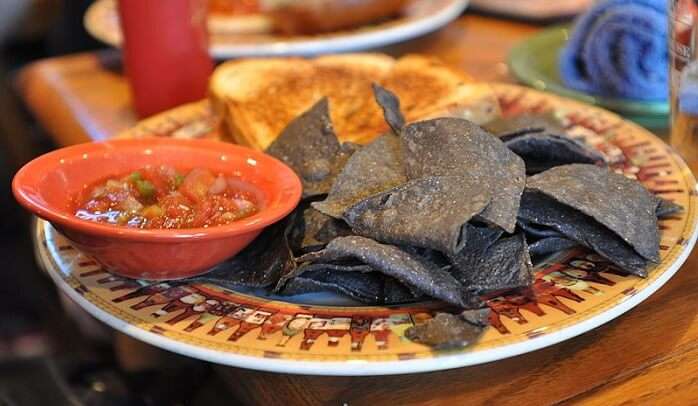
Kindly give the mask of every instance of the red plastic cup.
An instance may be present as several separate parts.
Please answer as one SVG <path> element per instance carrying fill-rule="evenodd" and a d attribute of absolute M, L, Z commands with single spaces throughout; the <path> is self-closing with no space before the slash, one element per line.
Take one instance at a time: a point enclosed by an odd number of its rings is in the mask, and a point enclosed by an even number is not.
<path fill-rule="evenodd" d="M 126 73 L 130 83 L 135 108 L 139 117 L 146 117 L 181 104 L 205 98 L 209 78 L 213 68 L 213 62 L 208 51 L 208 39 L 206 27 L 207 0 L 118 0 L 118 6 L 123 36 L 123 51 Z"/>

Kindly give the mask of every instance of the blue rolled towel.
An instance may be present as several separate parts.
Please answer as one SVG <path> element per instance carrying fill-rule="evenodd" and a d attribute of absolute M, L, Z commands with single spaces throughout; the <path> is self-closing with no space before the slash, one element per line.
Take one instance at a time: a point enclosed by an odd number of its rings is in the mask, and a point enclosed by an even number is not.
<path fill-rule="evenodd" d="M 612 97 L 650 101 L 662 101 L 668 99 L 668 7 L 667 0 L 610 0 L 599 2 L 577 20 L 571 34 L 568 42 L 561 52 L 559 60 L 560 73 L 564 83 L 570 88 L 592 94 Z"/>

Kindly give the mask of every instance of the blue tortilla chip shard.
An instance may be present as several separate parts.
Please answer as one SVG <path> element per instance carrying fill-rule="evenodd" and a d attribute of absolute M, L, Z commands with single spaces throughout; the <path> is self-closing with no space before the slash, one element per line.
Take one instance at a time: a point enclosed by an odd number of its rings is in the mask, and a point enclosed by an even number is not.
<path fill-rule="evenodd" d="M 423 295 L 416 294 L 395 279 L 376 272 L 372 272 L 372 268 L 366 265 L 343 265 L 319 263 L 315 264 L 305 264 L 299 267 L 292 277 L 285 281 L 277 291 L 282 295 L 293 295 L 325 291 L 329 291 L 347 296 L 366 304 L 395 304 L 415 301 Z"/>
<path fill-rule="evenodd" d="M 581 245 L 594 250 L 597 254 L 615 264 L 626 272 L 643 277 L 647 277 L 648 260 L 637 253 L 633 248 L 605 226 L 586 214 L 565 205 L 542 193 L 526 190 L 522 196 L 519 214 L 520 219 L 525 222 L 550 227 L 571 240 L 575 241 Z"/>
<path fill-rule="evenodd" d="M 478 298 L 468 295 L 461 284 L 444 269 L 440 268 L 424 259 L 392 245 L 382 244 L 368 238 L 357 236 L 350 236 L 337 238 L 329 243 L 325 249 L 304 255 L 297 259 L 298 262 L 324 263 L 348 260 L 357 260 L 371 267 L 376 271 L 395 278 L 407 286 L 427 295 L 464 308 L 470 308 L 483 305 Z"/>
<path fill-rule="evenodd" d="M 490 202 L 490 196 L 486 186 L 466 176 L 437 176 L 413 180 L 390 190 L 363 200 L 346 210 L 344 218 L 356 234 L 387 243 L 430 248 L 454 255 L 461 247 L 461 230 L 464 224 L 483 211 Z"/>
<path fill-rule="evenodd" d="M 527 175 L 531 175 L 536 174 L 557 166 L 576 163 L 586 164 L 605 165 L 605 160 L 598 152 L 580 142 L 566 136 L 546 133 L 534 133 L 515 137 L 505 142 L 505 145 L 524 160 L 526 167 L 526 171 Z"/>
<path fill-rule="evenodd" d="M 547 255 L 571 249 L 580 245 L 576 242 L 565 237 L 545 237 L 547 238 L 542 238 L 534 242 L 529 245 L 529 252 L 532 257 L 538 257 Z"/>
<path fill-rule="evenodd" d="M 524 113 L 514 117 L 500 118 L 494 120 L 484 125 L 483 128 L 498 137 L 504 141 L 512 139 L 519 136 L 538 133 L 561 134 L 565 134 L 565 130 L 561 122 L 551 114 L 528 114 Z"/>
<path fill-rule="evenodd" d="M 467 176 L 486 186 L 491 195 L 491 202 L 479 216 L 487 222 L 498 226 L 509 232 L 514 232 L 519 202 L 525 183 L 525 163 L 498 139 L 467 120 L 455 118 L 436 118 L 407 125 L 401 134 L 406 175 L 411 180 L 434 176 Z"/>
<path fill-rule="evenodd" d="M 385 134 L 353 154 L 335 180 L 326 199 L 322 201 L 313 203 L 312 207 L 330 216 L 341 219 L 344 214 L 345 210 L 365 198 L 392 188 L 406 182 L 400 148 L 400 139 L 392 134 Z"/>
<path fill-rule="evenodd" d="M 352 148 L 342 148 L 333 129 L 329 113 L 329 106 L 327 98 L 323 98 L 307 111 L 291 121 L 272 144 L 267 148 L 266 152 L 282 161 L 291 167 L 301 179 L 303 187 L 303 197 L 309 197 L 328 193 L 335 178 L 351 154 Z"/>
<path fill-rule="evenodd" d="M 657 197 L 658 202 L 657 207 L 655 211 L 656 216 L 661 219 L 662 218 L 674 215 L 679 213 L 683 211 L 683 207 L 680 205 L 660 197 Z"/>
<path fill-rule="evenodd" d="M 320 262 L 316 263 L 311 263 L 307 262 L 295 267 L 289 272 L 285 273 L 279 277 L 273 290 L 273 292 L 278 292 L 282 291 L 287 283 L 291 280 L 307 272 L 316 271 L 339 272 L 353 272 L 366 273 L 371 272 L 374 270 L 369 266 L 356 261 L 343 261 L 339 263 Z"/>
<path fill-rule="evenodd" d="M 467 289 L 478 294 L 483 294 L 499 290 L 510 289 L 530 286 L 533 281 L 532 266 L 527 244 L 523 233 L 518 233 L 510 237 L 498 238 L 501 233 L 494 229 L 468 226 L 465 246 L 452 260 L 451 274 Z"/>
<path fill-rule="evenodd" d="M 302 274 L 289 279 L 278 293 L 281 295 L 295 295 L 327 291 L 344 295 L 363 303 L 370 304 L 379 304 L 382 300 L 384 280 L 382 274 L 374 273 L 353 272 L 350 270 L 339 270 L 327 268 L 325 264 L 318 264 L 317 269 L 308 269 Z"/>
<path fill-rule="evenodd" d="M 346 236 L 352 235 L 353 233 L 350 227 L 343 221 L 335 219 L 331 217 L 327 216 L 328 218 L 320 228 L 314 236 L 314 239 L 325 245 L 337 237 Z"/>
<path fill-rule="evenodd" d="M 537 224 L 528 223 L 525 219 L 519 217 L 517 222 L 517 226 L 524 232 L 528 239 L 533 240 L 556 237 L 560 238 L 564 238 L 564 236 L 553 228 L 548 227 Z"/>
<path fill-rule="evenodd" d="M 474 310 L 466 311 L 460 314 L 441 313 L 437 313 L 434 318 L 430 319 L 423 323 L 409 328 L 405 331 L 405 336 L 412 341 L 432 347 L 438 350 L 446 350 L 462 348 L 472 344 L 480 338 L 486 326 L 489 315 L 489 309 Z"/>
<path fill-rule="evenodd" d="M 219 264 L 206 274 L 189 279 L 189 281 L 212 283 L 230 288 L 241 287 L 268 287 L 274 285 L 283 274 L 293 272 L 296 266 L 288 241 L 288 233 L 294 216 L 290 216 L 285 219 L 264 229 L 260 235 L 248 246 L 234 257 Z"/>
<path fill-rule="evenodd" d="M 399 135 L 404 127 L 405 125 L 405 119 L 400 110 L 400 104 L 399 100 L 395 94 L 373 82 L 372 87 L 375 99 L 378 104 L 382 108 L 385 120 L 392 130 L 394 134 Z"/>
<path fill-rule="evenodd" d="M 384 275 L 383 299 L 381 304 L 396 304 L 412 302 L 429 299 L 422 294 L 422 293 L 409 288 L 393 277 L 385 276 Z"/>
<path fill-rule="evenodd" d="M 659 262 L 659 236 L 656 212 L 658 200 L 638 182 L 595 165 L 573 164 L 555 167 L 532 177 L 527 180 L 527 189 L 538 191 L 560 202 L 589 216 L 606 227 L 628 244 L 641 256 L 652 262 Z"/>
<path fill-rule="evenodd" d="M 302 214 L 297 215 L 295 223 L 292 228 L 290 239 L 290 244 L 293 252 L 305 252 L 320 249 L 325 245 L 323 243 L 315 239 L 315 235 L 330 217 L 323 214 L 309 207 L 302 209 L 299 205 L 298 212 L 302 211 Z M 306 206 L 302 204 L 300 206 Z"/>
<path fill-rule="evenodd" d="M 303 253 L 320 249 L 324 247 L 331 240 L 339 236 L 351 235 L 352 231 L 345 222 L 326 215 L 311 207 L 305 205 L 301 205 L 302 215 L 298 215 L 292 229 L 290 239 L 291 247 L 294 252 L 299 252 Z M 302 211 L 302 207 L 307 207 L 303 210 Z"/>
<path fill-rule="evenodd" d="M 450 262 L 447 256 L 442 253 L 442 252 L 431 249 L 404 245 L 399 247 L 404 251 L 408 253 L 422 258 L 428 262 L 433 264 L 440 268 L 442 268 L 450 266 Z"/>

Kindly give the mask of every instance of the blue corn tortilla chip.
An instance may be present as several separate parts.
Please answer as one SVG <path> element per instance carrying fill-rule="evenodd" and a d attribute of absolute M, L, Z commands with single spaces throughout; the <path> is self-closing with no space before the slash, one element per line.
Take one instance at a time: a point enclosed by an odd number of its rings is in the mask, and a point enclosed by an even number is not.
<path fill-rule="evenodd" d="M 578 242 L 562 237 L 545 237 L 547 238 L 542 238 L 534 242 L 529 245 L 529 252 L 532 257 L 539 257 L 574 248 L 579 246 Z"/>
<path fill-rule="evenodd" d="M 514 232 L 519 202 L 525 183 L 525 169 L 524 162 L 498 139 L 467 120 L 455 118 L 439 118 L 410 124 L 405 127 L 401 135 L 406 175 L 410 180 L 436 176 L 467 176 L 486 186 L 491 195 L 491 202 L 479 216 L 487 222 L 498 226 L 509 232 Z"/>
<path fill-rule="evenodd" d="M 437 350 L 451 350 L 465 347 L 472 344 L 480 338 L 486 326 L 489 315 L 489 309 L 468 310 L 460 314 L 437 313 L 434 318 L 430 319 L 423 323 L 408 328 L 405 332 L 405 336 L 409 339 L 415 342 L 432 347 Z"/>
<path fill-rule="evenodd" d="M 406 182 L 400 148 L 400 139 L 392 134 L 384 134 L 357 152 L 348 160 L 332 186 L 327 197 L 324 201 L 312 203 L 312 207 L 330 216 L 341 219 L 346 209 L 366 198 L 397 186 Z"/>
<path fill-rule="evenodd" d="M 552 168 L 527 179 L 527 189 L 540 192 L 560 202 L 589 216 L 606 227 L 617 235 L 640 255 L 650 261 L 659 262 L 659 236 L 656 212 L 658 203 L 654 195 L 650 193 L 637 181 L 593 165 L 571 164 Z"/>
<path fill-rule="evenodd" d="M 514 117 L 500 118 L 494 120 L 484 125 L 483 128 L 505 141 L 512 139 L 519 136 L 538 133 L 561 134 L 565 134 L 565 129 L 560 121 L 550 114 L 527 114 L 523 113 Z"/>
<path fill-rule="evenodd" d="M 636 252 L 629 244 L 624 241 L 615 233 L 591 217 L 579 211 L 565 205 L 542 193 L 527 190 L 522 196 L 519 214 L 520 219 L 525 222 L 553 228 L 565 237 L 593 250 L 599 255 L 613 263 L 626 272 L 643 277 L 647 277 L 648 260 Z"/>
<path fill-rule="evenodd" d="M 302 181 L 304 198 L 328 193 L 335 178 L 342 168 L 353 151 L 353 145 L 342 148 L 333 129 L 329 113 L 329 106 L 327 98 L 323 98 L 312 107 L 289 123 L 286 127 L 267 149 L 266 152 L 287 164 L 296 172 Z"/>
<path fill-rule="evenodd" d="M 662 218 L 674 215 L 679 213 L 683 211 L 683 206 L 659 197 L 657 198 L 658 202 L 657 207 L 655 213 L 658 218 Z"/>
<path fill-rule="evenodd" d="M 345 142 L 341 144 L 340 149 L 340 154 L 343 154 L 342 158 L 344 158 L 348 159 L 354 153 L 363 148 L 363 146 L 359 144 L 351 142 Z"/>
<path fill-rule="evenodd" d="M 367 273 L 374 270 L 369 266 L 355 261 L 345 261 L 341 263 L 304 263 L 296 267 L 291 271 L 280 276 L 273 290 L 274 292 L 278 292 L 282 291 L 287 283 L 291 280 L 307 272 L 319 271 L 334 272 L 354 272 Z"/>
<path fill-rule="evenodd" d="M 308 208 L 302 209 L 302 215 L 298 215 L 291 232 L 291 247 L 293 251 L 303 253 L 320 249 L 324 247 L 331 240 L 339 236 L 344 236 L 352 234 L 352 232 L 348 225 L 342 221 L 326 215 L 313 208 L 303 204 L 300 209 L 304 206 Z"/>
<path fill-rule="evenodd" d="M 372 87 L 375 99 L 383 111 L 385 120 L 392 130 L 394 134 L 399 135 L 404 127 L 405 125 L 405 119 L 400 110 L 400 104 L 399 100 L 395 94 L 373 82 Z"/>
<path fill-rule="evenodd" d="M 192 282 L 203 282 L 215 284 L 230 288 L 243 287 L 268 287 L 274 285 L 283 274 L 293 272 L 296 266 L 288 241 L 288 235 L 294 216 L 289 216 L 284 220 L 270 226 L 263 230 L 261 234 L 248 246 L 240 253 L 216 266 L 208 273 L 189 279 Z"/>
<path fill-rule="evenodd" d="M 427 299 L 422 293 L 409 288 L 396 279 L 388 276 L 384 276 L 383 299 L 382 304 L 386 304 L 386 305 L 412 302 L 424 299 Z"/>
<path fill-rule="evenodd" d="M 392 245 L 382 244 L 368 238 L 357 236 L 350 236 L 337 238 L 329 243 L 325 249 L 304 255 L 297 259 L 297 262 L 324 263 L 347 260 L 356 260 L 368 265 L 376 271 L 395 278 L 407 286 L 427 295 L 464 308 L 469 308 L 482 305 L 479 299 L 471 296 L 465 291 L 460 283 L 444 269 L 440 268 L 424 259 Z"/>
<path fill-rule="evenodd" d="M 493 229 L 468 226 L 466 244 L 456 256 L 452 257 L 453 266 L 450 273 L 467 289 L 478 294 L 483 294 L 499 290 L 511 289 L 530 286 L 533 280 L 531 260 L 525 238 L 522 232 L 512 236 L 496 239 L 501 233 Z"/>
<path fill-rule="evenodd" d="M 440 268 L 450 266 L 450 262 L 447 256 L 440 252 L 436 250 L 425 248 L 418 247 L 414 246 L 403 245 L 399 247 L 404 251 L 410 254 L 420 257 L 424 259 L 428 262 L 433 264 Z"/>
<path fill-rule="evenodd" d="M 462 240 L 466 242 L 466 246 L 472 253 L 478 250 L 483 251 L 492 245 L 504 235 L 504 231 L 497 227 L 489 227 L 485 225 L 469 224 L 462 229 Z"/>
<path fill-rule="evenodd" d="M 433 249 L 447 253 L 454 254 L 461 249 L 461 230 L 464 224 L 483 211 L 490 202 L 490 196 L 486 186 L 466 176 L 436 176 L 414 180 L 385 192 L 365 199 L 346 210 L 344 218 L 356 234 L 372 238 L 378 241 L 395 244 L 415 246 Z"/>
<path fill-rule="evenodd" d="M 564 238 L 564 236 L 553 228 L 548 227 L 530 223 L 520 217 L 519 217 L 517 222 L 517 226 L 521 229 L 530 240 L 542 239 L 545 238 Z"/>
<path fill-rule="evenodd" d="M 324 245 L 328 243 L 334 239 L 338 237 L 344 236 L 348 236 L 353 234 L 351 228 L 343 221 L 332 218 L 328 216 L 329 217 L 320 228 L 317 232 L 314 237 L 316 241 L 318 241 Z"/>
<path fill-rule="evenodd" d="M 543 133 L 534 133 L 520 136 L 505 141 L 505 145 L 524 160 L 526 167 L 526 171 L 527 175 L 531 175 L 536 174 L 557 166 L 576 163 L 587 164 L 605 165 L 604 157 L 594 150 L 582 143 L 566 136 Z"/>
<path fill-rule="evenodd" d="M 323 214 L 312 208 L 307 208 L 302 211 L 302 215 L 298 215 L 291 234 L 291 247 L 294 252 L 304 252 L 323 248 L 324 244 L 316 239 L 315 235 L 330 217 Z"/>
<path fill-rule="evenodd" d="M 318 263 L 316 264 L 307 264 L 300 267 L 293 277 L 285 281 L 278 291 L 282 295 L 293 295 L 325 291 L 329 291 L 347 296 L 363 303 L 379 305 L 386 304 L 396 304 L 414 301 L 420 298 L 421 294 L 416 294 L 395 279 L 376 272 L 366 265 L 343 265 Z"/>

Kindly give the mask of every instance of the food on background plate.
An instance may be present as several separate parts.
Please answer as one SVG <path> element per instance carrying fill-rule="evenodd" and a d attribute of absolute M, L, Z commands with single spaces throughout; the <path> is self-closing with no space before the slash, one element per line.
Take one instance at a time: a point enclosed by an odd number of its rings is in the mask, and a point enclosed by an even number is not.
<path fill-rule="evenodd" d="M 273 31 L 273 21 L 269 16 L 262 12 L 259 0 L 208 0 L 208 18 L 207 22 L 209 33 L 214 35 L 219 34 L 265 34 Z"/>
<path fill-rule="evenodd" d="M 322 33 L 352 28 L 376 22 L 399 15 L 409 0 L 259 0 L 261 10 L 265 11 L 272 20 L 274 29 L 283 34 L 293 35 Z"/>
<path fill-rule="evenodd" d="M 185 173 L 168 166 L 147 166 L 123 176 L 114 177 L 98 183 L 87 190 L 87 195 L 77 197 L 79 207 L 74 214 L 81 219 L 122 226 L 145 229 L 182 229 L 225 225 L 250 216 L 258 212 L 261 203 L 259 193 L 253 186 L 237 178 L 220 174 L 215 174 L 207 169 L 195 168 Z"/>
<path fill-rule="evenodd" d="M 644 277 L 657 259 L 659 236 L 656 217 L 674 214 L 681 207 L 651 195 L 640 183 L 609 170 L 602 156 L 586 145 L 569 137 L 562 127 L 530 125 L 501 130 L 498 136 L 463 118 L 439 117 L 414 122 L 390 87 L 374 86 L 377 113 L 382 109 L 386 122 L 374 129 L 373 141 L 364 147 L 342 141 L 342 129 L 333 123 L 332 100 L 319 97 L 309 109 L 290 122 L 267 150 L 297 171 L 308 190 L 299 206 L 273 238 L 258 238 L 247 251 L 279 253 L 276 261 L 243 262 L 246 257 L 243 253 L 205 276 L 208 280 L 228 286 L 251 285 L 236 275 L 244 264 L 252 282 L 284 296 L 331 290 L 364 303 L 382 305 L 434 298 L 465 311 L 459 314 L 438 314 L 433 321 L 413 328 L 406 335 L 413 340 L 442 349 L 465 345 L 476 340 L 484 327 L 487 313 L 483 296 L 533 284 L 531 248 L 535 248 L 534 257 L 576 247 L 587 247 L 628 273 Z M 509 143 L 523 137 L 535 138 L 521 147 Z M 541 168 L 541 157 L 553 157 Z M 527 169 L 534 168 L 536 174 L 526 178 Z M 548 120 L 544 117 L 533 117 L 532 121 Z"/>
<path fill-rule="evenodd" d="M 260 12 L 259 0 L 208 0 L 208 7 L 209 13 L 227 15 L 246 15 L 255 14 Z"/>
<path fill-rule="evenodd" d="M 402 13 L 409 0 L 209 0 L 209 29 L 211 33 L 248 34 L 276 33 L 284 35 L 310 35 L 355 28 L 374 23 L 398 16 Z"/>
<path fill-rule="evenodd" d="M 480 125 L 499 116 L 499 106 L 495 94 L 487 84 L 476 82 L 469 76 L 432 58 L 418 55 L 410 55 L 397 59 L 381 54 L 324 55 L 314 59 L 292 58 L 266 58 L 229 61 L 220 65 L 211 77 L 209 93 L 214 113 L 221 118 L 220 129 L 221 136 L 242 145 L 265 150 L 291 121 L 307 110 L 323 97 L 328 97 L 331 120 L 339 140 L 366 144 L 390 129 L 378 105 L 373 102 L 372 83 L 376 82 L 396 94 L 400 100 L 402 113 L 407 121 L 446 116 L 465 118 Z"/>

